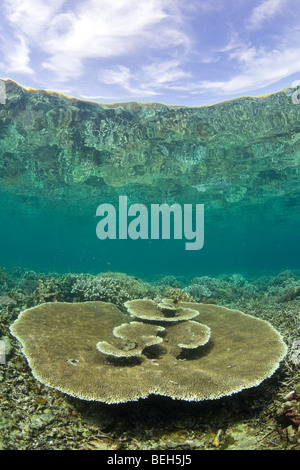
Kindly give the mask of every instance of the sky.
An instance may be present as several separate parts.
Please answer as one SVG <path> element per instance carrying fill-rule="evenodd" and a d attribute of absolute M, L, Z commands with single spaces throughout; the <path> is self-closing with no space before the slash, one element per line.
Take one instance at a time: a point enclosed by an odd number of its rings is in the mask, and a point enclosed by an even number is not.
<path fill-rule="evenodd" d="M 167 104 L 193 106 L 207 105 L 241 96 L 262 96 L 300 83 L 300 2 L 292 0 L 0 0 L 0 77 L 12 79 L 25 87 L 51 90 L 81 99 L 105 103 L 131 101 L 158 102 Z"/>

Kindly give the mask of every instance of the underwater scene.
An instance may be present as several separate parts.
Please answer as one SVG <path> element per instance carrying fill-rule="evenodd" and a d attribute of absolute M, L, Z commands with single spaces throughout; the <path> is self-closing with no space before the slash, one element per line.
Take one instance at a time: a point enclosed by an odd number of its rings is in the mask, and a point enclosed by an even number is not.
<path fill-rule="evenodd" d="M 157 103 L 126 102 L 108 105 L 71 98 L 59 93 L 25 88 L 11 80 L 1 80 L 0 129 L 0 450 L 104 450 L 108 451 L 287 450 L 300 450 L 300 109 L 291 98 L 291 92 L 282 91 L 258 98 L 242 97 L 206 106 L 174 106 Z"/>

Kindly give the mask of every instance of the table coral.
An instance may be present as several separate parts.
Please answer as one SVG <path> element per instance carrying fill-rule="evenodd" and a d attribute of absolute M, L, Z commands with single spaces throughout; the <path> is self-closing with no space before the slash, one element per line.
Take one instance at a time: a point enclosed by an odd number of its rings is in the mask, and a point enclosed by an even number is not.
<path fill-rule="evenodd" d="M 287 348 L 280 334 L 267 322 L 241 312 L 214 305 L 191 303 L 182 303 L 180 307 L 197 311 L 199 315 L 192 320 L 207 326 L 211 331 L 210 340 L 204 345 L 188 350 L 183 355 L 177 335 L 168 335 L 167 329 L 162 343 L 155 345 L 150 354 L 141 354 L 139 361 L 132 362 L 122 358 L 111 361 L 107 354 L 101 353 L 96 346 L 101 340 L 113 344 L 115 338 L 113 330 L 131 321 L 131 317 L 123 314 L 115 305 L 107 302 L 95 302 L 73 303 L 56 302 L 43 304 L 23 311 L 11 327 L 11 332 L 22 344 L 24 353 L 35 377 L 43 383 L 71 395 L 87 400 L 94 400 L 109 403 L 117 403 L 137 400 L 153 394 L 169 396 L 175 399 L 194 401 L 220 398 L 260 384 L 264 379 L 272 375 L 287 352 Z"/>

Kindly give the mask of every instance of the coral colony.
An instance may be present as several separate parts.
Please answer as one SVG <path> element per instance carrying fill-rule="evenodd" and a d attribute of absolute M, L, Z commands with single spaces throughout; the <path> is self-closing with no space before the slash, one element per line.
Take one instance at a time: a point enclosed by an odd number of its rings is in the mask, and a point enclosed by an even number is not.
<path fill-rule="evenodd" d="M 173 231 L 174 235 L 174 239 L 182 239 L 184 234 L 185 239 L 191 241 L 185 243 L 185 250 L 200 250 L 204 244 L 204 204 L 196 204 L 195 213 L 195 232 L 193 229 L 193 204 L 184 204 L 183 211 L 180 204 L 174 204 L 170 206 L 167 204 L 151 204 L 150 214 L 147 208 L 144 204 L 133 204 L 128 209 L 127 196 L 119 196 L 118 224 L 118 231 L 117 228 L 117 212 L 115 208 L 112 204 L 105 203 L 99 205 L 95 215 L 103 218 L 98 223 L 96 229 L 97 236 L 100 240 L 109 239 L 127 239 L 128 237 L 133 240 L 142 239 L 148 240 L 150 232 L 150 239 L 159 239 L 161 234 L 161 238 L 169 240 L 171 237 L 171 213 L 173 214 L 174 222 Z M 135 217 L 128 223 L 128 217 Z M 162 222 L 160 231 L 160 214 Z M 150 215 L 150 231 L 149 229 L 149 214 Z"/>
<path fill-rule="evenodd" d="M 9 330 L 22 344 L 24 353 L 35 377 L 44 384 L 81 399 L 113 403 L 133 401 L 147 397 L 151 394 L 168 396 L 177 399 L 190 401 L 213 400 L 257 385 L 273 374 L 286 354 L 287 348 L 281 336 L 268 322 L 243 313 L 220 306 L 187 302 L 174 303 L 171 299 L 162 299 L 158 302 L 144 299 L 135 299 L 125 303 L 128 314 L 124 314 L 116 305 L 108 302 L 94 301 L 76 303 L 50 302 L 23 311 Z"/>

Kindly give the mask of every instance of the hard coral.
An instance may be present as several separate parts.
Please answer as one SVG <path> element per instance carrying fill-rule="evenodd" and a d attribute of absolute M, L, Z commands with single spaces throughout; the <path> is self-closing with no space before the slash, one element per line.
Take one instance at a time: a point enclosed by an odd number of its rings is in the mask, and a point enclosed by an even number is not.
<path fill-rule="evenodd" d="M 287 302 L 296 299 L 299 295 L 300 297 L 300 285 L 299 285 L 295 287 L 291 287 L 287 289 L 280 295 L 279 300 L 281 302 Z"/>
<path fill-rule="evenodd" d="M 54 302 L 62 300 L 61 287 L 59 281 L 54 278 L 44 279 L 38 279 L 37 283 L 37 287 L 27 301 L 27 306 L 31 306 L 46 302 Z"/>
<path fill-rule="evenodd" d="M 113 333 L 116 338 L 122 340 L 121 346 L 119 347 L 105 341 L 99 342 L 96 346 L 99 351 L 105 354 L 117 357 L 129 357 L 141 355 L 145 348 L 161 343 L 164 340 L 159 336 L 157 336 L 158 333 L 164 331 L 164 327 L 146 324 L 141 322 L 132 322 L 128 323 L 125 323 L 113 329 Z"/>
<path fill-rule="evenodd" d="M 75 301 L 93 301 L 97 300 L 115 303 L 115 304 L 122 308 L 124 303 L 127 300 L 139 297 L 145 297 L 152 294 L 156 291 L 148 284 L 138 280 L 136 278 L 120 273 L 107 273 L 105 274 L 100 274 L 97 276 L 92 276 L 81 274 L 76 276 L 71 288 L 71 292 Z"/>
<path fill-rule="evenodd" d="M 152 300 L 135 299 L 137 300 L 126 301 L 124 305 L 128 309 L 129 314 L 140 319 L 153 321 L 168 322 L 174 322 L 186 320 L 189 320 L 200 314 L 197 310 L 189 308 L 184 308 L 179 304 L 175 304 L 177 305 L 167 303 L 167 300 L 161 303 L 157 303 Z"/>
<path fill-rule="evenodd" d="M 161 330 L 161 339 L 146 352 L 146 344 L 158 336 L 142 324 L 130 328 L 131 317 L 123 314 L 115 305 L 105 302 L 66 303 L 55 302 L 41 305 L 24 311 L 11 327 L 11 332 L 23 344 L 23 350 L 35 377 L 46 385 L 83 399 L 115 403 L 138 400 L 153 394 L 170 396 L 175 399 L 195 401 L 219 398 L 259 384 L 277 369 L 287 349 L 280 335 L 269 323 L 238 311 L 217 306 L 193 303 L 181 303 L 182 309 L 196 310 L 199 315 L 188 321 L 164 323 L 165 332 Z M 138 348 L 138 360 L 131 361 L 125 356 L 110 358 L 117 348 L 124 348 L 124 344 L 116 344 L 116 334 L 130 341 L 127 350 Z M 161 326 L 161 319 L 157 319 L 152 327 Z"/>

